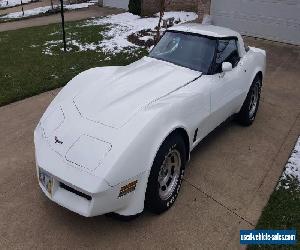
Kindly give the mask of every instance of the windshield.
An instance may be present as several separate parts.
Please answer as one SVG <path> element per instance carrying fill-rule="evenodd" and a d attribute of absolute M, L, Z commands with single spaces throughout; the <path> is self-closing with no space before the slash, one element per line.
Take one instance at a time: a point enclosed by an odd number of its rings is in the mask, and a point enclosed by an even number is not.
<path fill-rule="evenodd" d="M 209 70 L 211 64 L 213 60 L 216 46 L 216 41 L 207 37 L 202 36 L 193 34 L 174 32 L 169 31 L 164 35 L 156 46 L 151 52 L 149 56 L 156 59 L 163 60 L 169 62 L 207 74 Z"/>

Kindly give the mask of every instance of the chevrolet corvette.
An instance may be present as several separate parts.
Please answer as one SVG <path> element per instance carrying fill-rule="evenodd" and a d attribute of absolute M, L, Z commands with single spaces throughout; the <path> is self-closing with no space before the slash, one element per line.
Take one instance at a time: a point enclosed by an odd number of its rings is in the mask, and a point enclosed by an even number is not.
<path fill-rule="evenodd" d="M 80 73 L 65 86 L 54 99 L 45 112 L 34 131 L 35 154 L 39 186 L 46 196 L 54 202 L 76 213 L 88 217 L 111 213 L 126 217 L 138 215 L 146 208 L 154 213 L 159 214 L 169 209 L 175 202 L 181 187 L 186 165 L 190 158 L 190 153 L 203 138 L 230 117 L 234 117 L 241 125 L 248 126 L 254 122 L 258 110 L 262 86 L 266 65 L 266 52 L 261 49 L 246 46 L 240 34 L 230 29 L 211 25 L 191 24 L 173 26 L 165 32 L 161 39 L 148 55 L 127 66 L 118 66 L 94 68 Z"/>

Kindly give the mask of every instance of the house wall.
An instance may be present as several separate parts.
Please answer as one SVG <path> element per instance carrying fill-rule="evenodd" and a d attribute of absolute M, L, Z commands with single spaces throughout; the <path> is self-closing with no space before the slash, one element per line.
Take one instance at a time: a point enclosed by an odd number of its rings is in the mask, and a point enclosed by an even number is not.
<path fill-rule="evenodd" d="M 201 22 L 202 20 L 205 15 L 209 15 L 210 14 L 211 0 L 197 0 L 198 4 L 198 6 L 197 13 L 199 17 L 198 18 Z"/>
<path fill-rule="evenodd" d="M 198 12 L 199 18 L 199 20 L 202 20 L 203 16 L 210 13 L 210 6 L 211 0 L 166 0 L 166 11 L 189 11 Z M 158 0 L 142 0 L 142 15 L 149 16 L 159 12 L 159 7 Z"/>
<path fill-rule="evenodd" d="M 192 11 L 196 12 L 198 8 L 198 0 L 166 0 L 166 11 Z"/>
<path fill-rule="evenodd" d="M 150 16 L 158 12 L 159 12 L 159 7 L 158 0 L 143 0 L 141 1 L 142 5 L 141 9 L 143 17 L 144 16 Z"/>
<path fill-rule="evenodd" d="M 119 8 L 121 9 L 128 10 L 128 8 L 129 0 L 102 0 L 104 8 L 105 6 Z"/>

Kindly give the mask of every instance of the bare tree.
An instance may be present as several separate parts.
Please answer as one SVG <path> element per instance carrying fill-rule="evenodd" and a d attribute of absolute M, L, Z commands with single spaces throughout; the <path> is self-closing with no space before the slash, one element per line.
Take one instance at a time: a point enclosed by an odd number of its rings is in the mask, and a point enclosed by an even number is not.
<path fill-rule="evenodd" d="M 51 7 L 52 11 L 54 8 L 53 4 L 53 0 L 51 0 Z"/>
<path fill-rule="evenodd" d="M 160 39 L 161 35 L 161 31 L 163 19 L 166 10 L 166 6 L 170 5 L 171 1 L 172 0 L 158 0 L 159 2 L 159 20 L 157 28 L 157 34 L 156 32 L 155 43 L 157 43 Z M 166 25 L 164 24 L 163 26 L 167 26 L 170 20 L 166 20 Z M 173 19 L 171 22 L 173 23 Z"/>
<path fill-rule="evenodd" d="M 157 28 L 157 32 L 155 40 L 155 44 L 156 42 L 157 44 L 160 39 L 161 24 L 164 14 L 165 10 L 165 6 L 166 0 L 159 0 L 159 20 Z"/>
<path fill-rule="evenodd" d="M 24 17 L 24 12 L 23 1 L 21 0 L 21 4 L 22 14 Z"/>

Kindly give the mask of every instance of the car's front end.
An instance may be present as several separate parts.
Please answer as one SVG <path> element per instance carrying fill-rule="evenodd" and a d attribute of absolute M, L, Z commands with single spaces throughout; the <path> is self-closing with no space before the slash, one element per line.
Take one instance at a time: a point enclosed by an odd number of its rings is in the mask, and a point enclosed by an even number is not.
<path fill-rule="evenodd" d="M 40 121 L 34 133 L 34 137 L 37 172 L 40 186 L 45 194 L 53 201 L 75 212 L 85 216 L 93 216 L 113 212 L 123 215 L 134 215 L 143 211 L 145 195 L 149 173 L 156 153 L 162 141 L 169 131 L 167 124 L 173 120 L 164 120 L 158 115 L 165 105 L 154 106 L 158 98 L 166 96 L 200 75 L 198 72 L 150 58 L 144 58 L 137 62 L 125 67 L 111 67 L 92 69 L 81 74 L 72 80 L 58 95 L 50 105 Z"/>
<path fill-rule="evenodd" d="M 139 173 L 131 178 L 123 179 L 121 172 L 119 177 L 120 183 L 109 183 L 104 177 L 109 171 L 111 166 L 104 163 L 109 153 L 116 154 L 112 149 L 111 140 L 115 131 L 111 128 L 102 125 L 100 129 L 95 129 L 95 125 L 91 122 L 81 117 L 75 106 L 67 108 L 60 105 L 57 109 L 50 106 L 35 130 L 34 137 L 37 173 L 40 187 L 47 197 L 58 204 L 70 210 L 87 217 L 113 212 L 121 213 L 124 209 L 129 207 L 129 205 L 138 193 L 134 192 L 144 181 L 147 177 L 147 173 Z"/>

